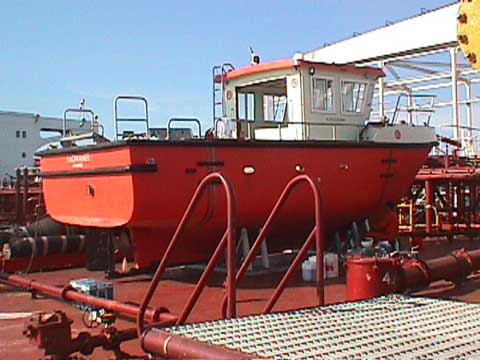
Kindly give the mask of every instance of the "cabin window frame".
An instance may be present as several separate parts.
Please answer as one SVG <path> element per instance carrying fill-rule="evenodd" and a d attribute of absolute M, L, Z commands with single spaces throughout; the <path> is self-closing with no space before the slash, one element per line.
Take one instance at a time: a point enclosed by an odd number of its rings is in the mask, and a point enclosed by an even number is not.
<path fill-rule="evenodd" d="M 236 117 L 238 121 L 247 122 L 252 123 L 256 121 L 256 92 L 243 92 L 236 89 L 235 92 L 236 101 L 235 99 L 236 111 Z M 240 117 L 241 103 L 243 95 L 245 97 L 244 101 L 245 111 L 245 118 Z M 249 120 L 248 115 L 252 111 L 251 116 L 252 114 L 253 118 Z M 251 95 L 251 102 L 248 100 Z"/>
<path fill-rule="evenodd" d="M 337 113 L 337 104 L 336 95 L 338 91 L 337 88 L 337 79 L 331 76 L 317 75 L 310 75 L 310 107 L 312 113 L 329 114 L 333 114 Z M 314 85 L 316 79 L 330 81 L 332 82 L 332 110 L 326 110 L 328 109 L 322 110 L 314 107 Z"/>
<path fill-rule="evenodd" d="M 340 93 L 340 99 L 341 113 L 345 115 L 357 115 L 364 114 L 366 106 L 367 101 L 366 100 L 368 96 L 369 92 L 369 88 L 371 85 L 371 83 L 364 79 L 346 78 L 342 78 L 340 81 L 339 91 Z M 345 83 L 349 83 L 364 84 L 365 86 L 361 107 L 359 111 L 349 111 L 345 110 L 344 97 L 343 91 Z"/>
<path fill-rule="evenodd" d="M 288 116 L 288 94 L 284 94 L 280 95 L 272 93 L 263 93 L 262 96 L 262 103 L 263 121 L 267 123 L 283 124 Z M 272 97 L 272 104 L 273 106 L 272 111 L 275 117 L 275 102 L 275 98 L 284 98 L 284 102 L 283 115 L 279 121 L 278 121 L 274 119 L 266 119 L 265 116 L 265 103 L 266 97 Z M 277 110 L 279 109 L 280 103 L 279 101 L 277 104 Z"/>

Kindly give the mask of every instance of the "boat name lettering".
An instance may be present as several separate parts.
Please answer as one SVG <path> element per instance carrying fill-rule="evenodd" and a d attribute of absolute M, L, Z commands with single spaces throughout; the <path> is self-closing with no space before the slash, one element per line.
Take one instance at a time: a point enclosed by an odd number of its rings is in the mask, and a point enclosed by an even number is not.
<path fill-rule="evenodd" d="M 66 157 L 66 161 L 70 164 L 82 162 L 90 162 L 90 155 L 88 154 L 81 154 L 79 155 L 70 155 Z"/>

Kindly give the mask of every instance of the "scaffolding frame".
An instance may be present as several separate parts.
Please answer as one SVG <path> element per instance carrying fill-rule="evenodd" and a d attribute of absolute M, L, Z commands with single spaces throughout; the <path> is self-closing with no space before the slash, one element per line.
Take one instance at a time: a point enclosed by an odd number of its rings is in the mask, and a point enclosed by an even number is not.
<path fill-rule="evenodd" d="M 433 105 L 433 109 L 451 108 L 451 123 L 438 126 L 435 117 L 432 125 L 441 128 L 452 128 L 452 138 L 462 144 L 463 156 L 477 156 L 480 127 L 474 120 L 474 104 L 480 103 L 480 96 L 475 95 L 476 85 L 480 84 L 480 73 L 472 68 L 461 54 L 457 38 L 457 16 L 460 4 L 456 1 L 447 5 L 431 10 L 422 8 L 419 14 L 396 22 L 386 21 L 384 26 L 362 33 L 355 32 L 352 37 L 339 41 L 305 53 L 306 59 L 315 61 L 374 66 L 383 69 L 387 77 L 379 79 L 375 92 L 375 103 L 372 107 L 372 118 L 384 119 L 394 113 L 395 108 L 389 108 L 388 104 L 396 102 L 391 98 L 406 95 L 407 103 L 402 108 L 408 115 L 408 123 L 412 122 L 412 113 L 418 110 L 425 110 L 429 105 L 415 103 L 414 96 L 421 94 L 437 95 L 437 99 Z M 449 97 L 445 98 L 445 90 L 449 91 Z"/>

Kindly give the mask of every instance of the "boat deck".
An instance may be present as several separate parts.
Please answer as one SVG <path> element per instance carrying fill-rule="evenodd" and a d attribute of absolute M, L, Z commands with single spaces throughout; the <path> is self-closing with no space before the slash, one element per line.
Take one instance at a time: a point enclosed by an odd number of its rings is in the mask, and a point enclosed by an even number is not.
<path fill-rule="evenodd" d="M 62 310 L 74 321 L 72 326 L 74 335 L 81 331 L 89 330 L 81 323 L 82 312 L 70 305 L 54 299 L 41 297 L 33 300 L 28 292 L 14 289 L 0 284 L 0 358 L 11 358 L 34 359 L 42 356 L 42 352 L 29 344 L 27 339 L 21 335 L 25 321 L 32 312 Z M 175 268 L 168 271 L 158 289 L 152 305 L 165 307 L 175 314 L 179 313 L 194 287 L 201 271 L 189 268 Z M 238 314 L 242 316 L 260 313 L 280 278 L 282 273 L 270 273 L 248 276 L 242 281 L 238 294 Z M 460 300 L 480 304 L 480 274 L 474 274 L 460 288 L 445 282 L 434 283 L 430 288 L 414 295 Z M 210 321 L 220 319 L 220 304 L 224 291 L 222 284 L 224 279 L 222 274 L 216 274 L 203 293 L 188 322 Z M 301 274 L 297 274 L 288 286 L 275 309 L 277 311 L 283 311 L 316 306 L 315 290 L 312 283 L 302 282 Z M 114 296 L 115 300 L 139 303 L 143 297 L 152 275 L 141 275 L 133 277 L 112 280 L 114 284 Z M 64 286 L 71 280 L 86 277 L 103 279 L 103 272 L 90 272 L 84 269 L 68 269 L 41 273 L 27 274 L 27 277 L 53 285 Z M 424 259 L 447 255 L 451 250 L 460 248 L 471 249 L 480 248 L 480 240 L 456 240 L 451 244 L 444 240 L 437 239 L 426 242 L 422 252 Z M 343 301 L 345 297 L 345 286 L 343 278 L 327 281 L 325 291 L 327 305 Z M 137 341 L 131 341 L 124 344 L 121 349 L 131 354 L 143 354 Z M 104 359 L 112 354 L 97 348 L 90 359 Z M 134 327 L 134 322 L 124 319 L 118 319 L 116 324 L 119 329 Z M 91 330 L 94 334 L 97 330 Z"/>

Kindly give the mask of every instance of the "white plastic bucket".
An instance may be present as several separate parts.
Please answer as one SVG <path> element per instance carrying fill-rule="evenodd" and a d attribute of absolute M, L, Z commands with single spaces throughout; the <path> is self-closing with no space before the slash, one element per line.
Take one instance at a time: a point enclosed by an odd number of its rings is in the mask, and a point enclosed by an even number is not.
<path fill-rule="evenodd" d="M 303 281 L 307 282 L 311 282 L 313 280 L 312 275 L 313 275 L 312 268 L 312 264 L 307 258 L 302 264 L 302 275 Z"/>
<path fill-rule="evenodd" d="M 315 256 L 311 256 L 302 263 L 302 277 L 304 281 L 308 282 L 315 281 L 316 279 L 316 268 L 317 270 Z"/>
<path fill-rule="evenodd" d="M 339 274 L 338 255 L 334 253 L 328 253 L 328 252 L 324 254 L 324 279 L 329 279 L 338 278 Z M 304 281 L 316 281 L 316 256 L 311 256 L 302 263 L 302 276 Z"/>
<path fill-rule="evenodd" d="M 339 274 L 338 255 L 334 253 L 325 253 L 324 256 L 324 277 L 328 279 L 330 279 L 337 278 Z"/>

